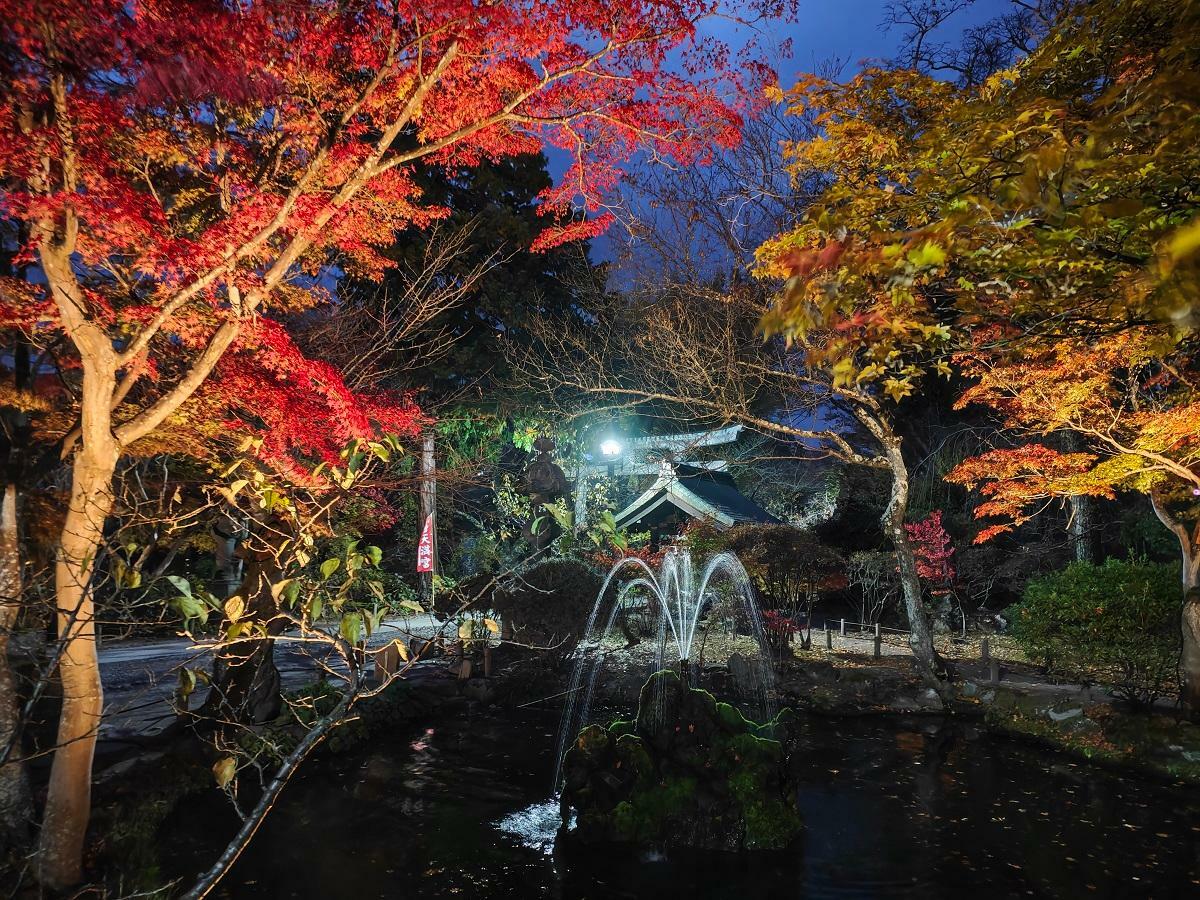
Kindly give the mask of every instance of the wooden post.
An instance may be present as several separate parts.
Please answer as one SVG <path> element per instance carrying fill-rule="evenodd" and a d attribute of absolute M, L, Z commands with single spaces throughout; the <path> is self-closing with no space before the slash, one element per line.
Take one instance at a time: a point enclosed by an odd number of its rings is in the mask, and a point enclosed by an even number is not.
<path fill-rule="evenodd" d="M 833 650 L 832 631 L 827 624 L 824 629 L 825 631 L 825 641 L 827 650 Z"/>
<path fill-rule="evenodd" d="M 879 623 L 875 623 L 874 640 L 874 658 L 878 659 L 881 658 L 881 629 Z"/>
<path fill-rule="evenodd" d="M 994 683 L 998 683 L 1001 678 L 999 663 L 997 659 L 991 659 L 989 665 L 989 682 Z"/>
<path fill-rule="evenodd" d="M 436 461 L 433 431 L 426 431 L 422 438 L 422 449 L 420 459 L 420 478 L 418 498 L 418 540 L 428 517 L 432 517 L 433 545 L 432 549 L 433 571 L 420 574 L 422 596 L 428 601 L 432 596 L 433 575 L 440 573 L 437 548 L 436 491 Z"/>
<path fill-rule="evenodd" d="M 491 646 L 485 646 L 483 653 L 483 672 L 484 678 L 490 678 L 492 675 L 492 650 Z"/>
<path fill-rule="evenodd" d="M 840 636 L 844 638 L 846 633 L 845 628 L 845 620 L 843 616 L 840 621 Z"/>
<path fill-rule="evenodd" d="M 395 642 L 391 642 L 373 654 L 374 660 L 374 680 L 376 685 L 382 685 L 399 670 L 401 663 L 399 652 Z"/>
<path fill-rule="evenodd" d="M 988 664 L 990 661 L 990 650 L 988 637 L 986 635 L 982 637 L 980 650 L 981 660 L 984 664 Z"/>

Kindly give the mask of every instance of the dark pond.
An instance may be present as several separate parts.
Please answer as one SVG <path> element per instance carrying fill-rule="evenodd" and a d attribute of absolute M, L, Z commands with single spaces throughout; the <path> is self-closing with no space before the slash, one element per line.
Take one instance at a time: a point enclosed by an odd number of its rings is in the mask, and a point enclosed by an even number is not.
<path fill-rule="evenodd" d="M 892 898 L 1200 898 L 1200 795 L 1194 790 L 1131 779 L 1015 743 L 978 735 L 968 726 L 865 719 L 810 721 L 806 741 L 807 778 L 796 799 L 808 825 L 804 845 L 788 855 L 753 857 L 624 855 L 608 851 L 566 856 L 554 852 L 555 807 L 547 801 L 557 719 L 549 716 L 514 718 L 465 713 L 357 754 L 317 761 L 299 775 L 217 895 L 238 898 L 634 898 Z M 216 848 L 195 845 L 197 820 L 208 820 L 214 844 L 222 835 L 216 811 L 190 807 L 167 825 L 161 846 L 189 848 L 173 852 L 165 868 L 185 879 L 215 856 Z"/>

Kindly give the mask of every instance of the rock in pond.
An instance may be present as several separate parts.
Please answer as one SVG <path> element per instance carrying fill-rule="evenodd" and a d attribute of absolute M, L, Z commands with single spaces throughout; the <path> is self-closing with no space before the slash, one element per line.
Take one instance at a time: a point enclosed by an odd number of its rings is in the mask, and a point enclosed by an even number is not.
<path fill-rule="evenodd" d="M 641 691 L 636 719 L 586 727 L 564 757 L 563 822 L 576 821 L 568 838 L 584 842 L 614 842 L 664 848 L 679 847 L 728 851 L 784 849 L 798 839 L 803 826 L 785 777 L 785 743 L 789 712 L 762 726 L 746 720 L 734 706 L 717 701 L 709 692 L 687 687 L 673 671 L 660 671 L 650 677 Z"/>

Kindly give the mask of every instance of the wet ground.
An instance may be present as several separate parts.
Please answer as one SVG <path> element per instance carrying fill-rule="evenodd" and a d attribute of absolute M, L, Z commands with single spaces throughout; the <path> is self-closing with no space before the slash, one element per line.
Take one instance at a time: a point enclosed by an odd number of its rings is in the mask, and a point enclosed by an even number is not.
<path fill-rule="evenodd" d="M 968 725 L 869 718 L 808 720 L 800 757 L 804 774 L 795 799 L 808 825 L 802 845 L 787 853 L 753 856 L 628 853 L 605 849 L 569 853 L 555 847 L 556 805 L 549 800 L 557 717 L 464 712 L 355 754 L 322 759 L 300 774 L 216 895 L 232 898 L 726 898 L 1093 898 L 1200 898 L 1200 794 L 1195 789 L 1139 780 L 981 733 Z M 184 882 L 211 861 L 236 823 L 227 802 L 214 791 L 207 801 L 190 802 L 167 822 L 161 837 L 166 872 Z"/>

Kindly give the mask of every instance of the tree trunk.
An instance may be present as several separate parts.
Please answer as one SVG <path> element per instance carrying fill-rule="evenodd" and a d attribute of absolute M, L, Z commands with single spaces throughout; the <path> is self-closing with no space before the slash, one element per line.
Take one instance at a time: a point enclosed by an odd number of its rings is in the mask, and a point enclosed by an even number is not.
<path fill-rule="evenodd" d="M 923 678 L 947 704 L 953 699 L 954 693 L 948 681 L 946 667 L 933 645 L 928 613 L 923 598 L 923 591 L 917 569 L 916 557 L 904 525 L 909 494 L 909 483 L 907 467 L 902 456 L 899 439 L 888 434 L 884 440 L 883 450 L 893 477 L 889 501 L 882 518 L 883 526 L 895 549 L 909 627 L 909 642 Z"/>
<path fill-rule="evenodd" d="M 421 590 L 422 596 L 426 601 L 432 597 L 434 577 L 440 573 L 437 548 L 436 488 L 437 480 L 434 435 L 431 430 L 425 432 L 422 437 L 422 449 L 420 459 L 420 481 L 418 495 L 418 540 L 420 540 L 426 521 L 432 518 L 432 557 L 433 571 L 420 573 Z"/>
<path fill-rule="evenodd" d="M 1069 498 L 1070 513 L 1068 524 L 1068 533 L 1074 560 L 1094 564 L 1099 561 L 1099 536 L 1096 532 L 1094 518 L 1095 499 L 1088 496 L 1075 496 Z"/>
<path fill-rule="evenodd" d="M 112 508 L 111 484 L 119 454 L 115 439 L 96 439 L 96 429 L 77 451 L 73 461 L 71 493 L 55 567 L 58 632 L 62 648 L 58 666 L 63 695 L 55 753 L 52 765 L 40 839 L 39 878 L 50 889 L 62 889 L 78 883 L 82 877 L 82 854 L 90 811 L 92 762 L 102 713 L 103 699 L 98 663 L 94 605 L 91 582 L 97 557 L 102 545 L 104 523 Z"/>
<path fill-rule="evenodd" d="M 215 584 L 218 596 L 222 599 L 227 599 L 237 591 L 242 579 L 242 561 L 237 552 L 242 528 L 232 515 L 223 515 L 217 519 L 210 529 L 214 539 L 214 561 L 216 572 Z"/>
<path fill-rule="evenodd" d="M 1185 584 L 1185 592 L 1181 615 L 1182 648 L 1180 661 L 1181 677 L 1181 699 L 1193 719 L 1200 719 L 1200 589 L 1195 582 L 1195 575 L 1193 571 L 1192 584 Z"/>
<path fill-rule="evenodd" d="M 282 709 L 281 678 L 274 660 L 274 640 L 286 626 L 286 620 L 280 616 L 273 588 L 282 578 L 277 556 L 277 544 L 282 542 L 282 535 L 269 546 L 253 553 L 247 563 L 244 578 L 236 593 L 245 600 L 244 620 L 265 628 L 265 636 L 256 639 L 235 641 L 221 650 L 215 663 L 213 685 L 200 714 L 223 721 L 244 724 L 261 724 L 275 719 Z"/>
<path fill-rule="evenodd" d="M 1085 495 L 1068 497 L 1069 511 L 1067 531 L 1073 557 L 1077 562 L 1098 563 L 1101 554 L 1100 535 L 1095 523 L 1096 498 Z M 1064 432 L 1064 447 L 1071 453 L 1085 452 L 1089 449 L 1082 436 L 1072 431 Z"/>
<path fill-rule="evenodd" d="M 1200 523 L 1192 531 L 1175 518 L 1159 501 L 1152 492 L 1150 496 L 1153 509 L 1162 524 L 1176 536 L 1180 547 L 1181 559 L 1181 581 L 1184 595 L 1181 610 L 1181 653 L 1180 660 L 1181 700 L 1193 719 L 1200 719 L 1200 585 Z"/>
<path fill-rule="evenodd" d="M 27 842 L 33 815 L 31 798 L 21 745 L 21 726 L 17 687 L 8 656 L 9 640 L 19 618 L 21 599 L 22 581 L 17 512 L 17 485 L 11 483 L 6 485 L 0 510 L 0 753 L 9 748 L 5 757 L 0 759 L 0 853 L 12 846 L 22 846 Z"/>

